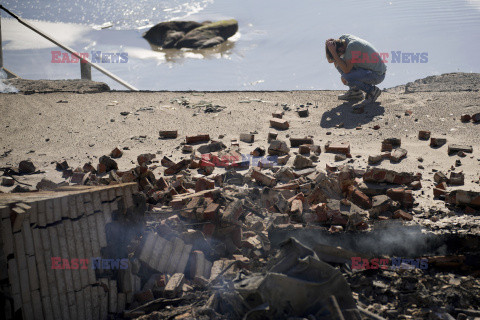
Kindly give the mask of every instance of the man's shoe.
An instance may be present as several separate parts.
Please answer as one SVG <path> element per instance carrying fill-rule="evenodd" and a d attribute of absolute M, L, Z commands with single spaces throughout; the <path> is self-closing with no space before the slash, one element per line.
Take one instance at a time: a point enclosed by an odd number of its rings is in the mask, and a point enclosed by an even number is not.
<path fill-rule="evenodd" d="M 368 103 L 372 103 L 376 102 L 377 98 L 380 96 L 381 92 L 381 91 L 378 87 L 374 86 L 374 90 L 373 88 L 372 92 L 368 93 L 364 102 L 368 104 Z"/>
<path fill-rule="evenodd" d="M 363 92 L 360 90 L 356 90 L 350 89 L 345 93 L 341 95 L 338 96 L 338 99 L 341 100 L 359 100 L 363 99 Z"/>

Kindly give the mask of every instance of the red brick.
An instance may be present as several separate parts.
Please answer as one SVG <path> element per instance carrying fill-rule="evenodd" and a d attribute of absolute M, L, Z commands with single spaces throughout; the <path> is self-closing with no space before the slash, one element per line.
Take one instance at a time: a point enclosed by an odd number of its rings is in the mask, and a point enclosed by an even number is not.
<path fill-rule="evenodd" d="M 446 190 L 438 188 L 434 188 L 433 191 L 434 197 L 437 198 L 441 196 L 446 196 L 447 192 Z"/>
<path fill-rule="evenodd" d="M 361 191 L 355 187 L 351 185 L 348 188 L 348 199 L 353 202 L 353 203 L 366 210 L 371 208 L 372 207 L 372 203 L 370 198 Z"/>
<path fill-rule="evenodd" d="M 99 163 L 97 166 L 97 170 L 95 171 L 99 174 L 103 174 L 106 173 L 107 169 L 106 165 L 103 163 Z"/>
<path fill-rule="evenodd" d="M 269 144 L 272 140 L 276 140 L 278 135 L 277 133 L 273 132 L 269 132 L 268 135 L 268 142 Z"/>
<path fill-rule="evenodd" d="M 142 166 L 150 164 L 152 160 L 156 158 L 156 156 L 155 154 L 145 153 L 147 154 L 142 154 L 137 157 L 137 160 L 138 164 Z"/>
<path fill-rule="evenodd" d="M 169 131 L 161 131 L 159 132 L 160 138 L 165 139 L 174 139 L 178 137 L 178 133 L 177 130 L 171 130 Z"/>
<path fill-rule="evenodd" d="M 394 150 L 391 155 L 391 160 L 394 162 L 400 162 L 401 160 L 402 159 L 406 157 L 408 152 L 404 149 L 402 148 L 398 148 Z"/>
<path fill-rule="evenodd" d="M 220 205 L 216 203 L 210 203 L 207 207 L 203 212 L 203 219 L 206 220 L 212 220 L 212 221 L 216 219 L 217 214 Z"/>
<path fill-rule="evenodd" d="M 169 185 L 165 179 L 164 177 L 160 177 L 156 182 L 156 186 L 158 190 L 162 191 L 167 189 Z"/>
<path fill-rule="evenodd" d="M 401 139 L 399 138 L 386 138 L 388 139 L 384 139 L 383 142 L 386 143 L 390 144 L 394 147 L 400 147 L 401 145 Z"/>
<path fill-rule="evenodd" d="M 215 182 L 212 180 L 205 178 L 201 178 L 199 179 L 198 179 L 195 185 L 195 192 L 197 192 L 210 189 L 214 189 L 215 187 Z"/>
<path fill-rule="evenodd" d="M 413 216 L 410 214 L 402 210 L 398 210 L 394 212 L 393 218 L 397 219 L 401 219 L 409 221 L 413 220 Z"/>
<path fill-rule="evenodd" d="M 272 177 L 262 173 L 260 171 L 254 170 L 253 171 L 251 175 L 252 178 L 266 186 L 272 187 L 276 185 L 276 179 Z"/>
<path fill-rule="evenodd" d="M 430 141 L 430 146 L 433 147 L 440 147 L 447 143 L 447 139 L 443 138 L 431 138 Z"/>
<path fill-rule="evenodd" d="M 465 178 L 463 172 L 451 172 L 450 175 L 448 182 L 451 185 L 464 185 L 464 182 Z"/>
<path fill-rule="evenodd" d="M 284 112 L 282 111 L 276 111 L 272 113 L 272 117 L 275 118 L 282 119 L 283 117 Z"/>
<path fill-rule="evenodd" d="M 276 129 L 281 130 L 285 130 L 289 128 L 289 122 L 286 120 L 274 118 L 270 120 L 270 126 Z"/>
<path fill-rule="evenodd" d="M 393 149 L 393 145 L 390 143 L 384 141 L 383 143 L 382 141 L 381 150 L 383 152 L 388 151 L 392 151 Z"/>
<path fill-rule="evenodd" d="M 299 148 L 299 153 L 302 154 L 309 154 L 310 152 L 310 145 L 300 145 Z"/>
<path fill-rule="evenodd" d="M 313 144 L 313 139 L 311 138 L 306 137 L 302 138 L 290 138 L 291 147 L 298 147 L 305 144 Z"/>
<path fill-rule="evenodd" d="M 421 140 L 426 140 L 430 139 L 431 133 L 430 131 L 419 131 L 418 135 L 418 139 Z"/>
<path fill-rule="evenodd" d="M 335 143 L 327 142 L 327 144 L 325 146 L 325 152 L 334 153 L 350 154 L 350 143 L 342 143 L 344 142 L 339 143 Z"/>
<path fill-rule="evenodd" d="M 167 175 L 172 175 L 177 173 L 184 169 L 188 168 L 189 164 L 190 164 L 190 160 L 186 159 L 184 159 L 174 165 L 164 170 L 164 174 Z"/>
<path fill-rule="evenodd" d="M 111 151 L 110 156 L 113 158 L 118 158 L 122 157 L 123 153 L 119 148 L 116 148 Z"/>
<path fill-rule="evenodd" d="M 169 157 L 164 156 L 161 160 L 161 162 L 162 166 L 167 167 L 167 168 L 172 166 L 175 165 L 175 162 L 168 158 Z"/>
<path fill-rule="evenodd" d="M 210 141 L 210 136 L 207 134 L 199 134 L 201 135 L 191 136 L 187 136 L 186 139 L 186 143 L 191 144 L 203 142 L 207 142 Z"/>

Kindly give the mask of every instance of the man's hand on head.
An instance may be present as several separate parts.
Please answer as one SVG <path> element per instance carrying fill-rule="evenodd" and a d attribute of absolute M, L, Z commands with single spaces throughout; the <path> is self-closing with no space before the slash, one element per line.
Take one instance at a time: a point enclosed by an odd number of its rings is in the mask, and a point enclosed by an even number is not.
<path fill-rule="evenodd" d="M 334 58 L 337 55 L 336 48 L 334 41 L 327 41 L 327 47 L 330 52 Z"/>

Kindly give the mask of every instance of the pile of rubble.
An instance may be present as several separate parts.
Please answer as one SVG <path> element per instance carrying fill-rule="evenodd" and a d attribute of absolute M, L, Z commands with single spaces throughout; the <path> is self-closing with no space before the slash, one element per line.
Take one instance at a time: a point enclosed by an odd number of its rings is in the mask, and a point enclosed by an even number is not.
<path fill-rule="evenodd" d="M 126 222 L 142 226 L 137 233 L 125 232 L 121 242 L 128 248 L 129 268 L 108 273 L 119 280 L 119 291 L 126 294 L 125 310 L 117 315 L 126 318 L 140 317 L 144 319 L 237 319 L 307 317 L 311 319 L 415 319 L 419 318 L 440 319 L 466 319 L 480 314 L 478 270 L 480 256 L 466 252 L 468 259 L 457 262 L 446 256 L 429 259 L 429 270 L 378 268 L 352 269 L 350 259 L 327 259 L 301 241 L 288 237 L 279 245 L 271 243 L 271 233 L 280 231 L 288 233 L 307 229 L 323 234 L 345 237 L 372 232 L 378 225 L 398 222 L 405 224 L 421 223 L 415 216 L 414 190 L 422 190 L 422 174 L 376 168 L 356 169 L 349 165 L 327 165 L 324 171 L 316 166 L 322 151 L 336 154 L 336 161 L 352 158 L 349 142 L 327 142 L 323 147 L 315 144 L 312 137 L 290 137 L 288 143 L 277 139 L 277 132 L 268 133 L 268 146 L 258 146 L 249 155 L 241 153 L 239 142 L 254 143 L 255 134 L 242 134 L 227 147 L 222 141 L 212 140 L 208 134 L 186 137 L 181 147 L 184 157 L 178 161 L 165 157 L 158 160 L 155 154 L 142 154 L 137 157 L 138 164 L 129 170 L 120 170 L 115 159 L 121 157 L 124 152 L 116 147 L 109 155 L 102 156 L 97 164 L 87 163 L 82 167 L 71 169 L 66 161 L 57 162 L 57 169 L 70 184 L 91 185 L 107 185 L 136 182 L 139 190 L 134 200 L 144 206 L 144 216 Z M 464 185 L 464 173 L 452 171 L 449 177 L 438 171 L 435 176 L 434 196 L 444 200 L 448 206 L 472 215 L 478 214 L 480 209 L 480 193 L 467 190 L 449 190 L 449 186 Z M 399 139 L 393 138 L 382 141 L 381 153 L 368 159 L 369 164 L 375 165 L 387 159 L 396 164 L 408 155 Z M 278 130 L 287 130 L 289 125 L 279 112 L 274 113 L 269 125 Z M 430 137 L 430 132 L 420 131 L 419 140 L 429 140 L 432 148 L 445 144 L 447 139 Z M 450 145 L 447 153 L 472 153 L 471 146 Z M 43 179 L 36 188 L 43 190 L 53 190 L 59 185 Z M 179 137 L 177 131 L 160 131 L 160 139 L 173 139 Z M 22 163 L 18 173 L 35 172 L 35 168 Z M 14 176 L 17 171 L 13 169 L 8 176 Z M 1 183 L 11 183 L 9 177 Z"/>

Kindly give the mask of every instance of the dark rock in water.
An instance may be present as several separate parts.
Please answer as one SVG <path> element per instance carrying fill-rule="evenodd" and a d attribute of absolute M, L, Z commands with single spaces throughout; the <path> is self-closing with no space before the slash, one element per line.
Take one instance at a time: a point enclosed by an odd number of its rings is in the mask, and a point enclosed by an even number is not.
<path fill-rule="evenodd" d="M 168 22 L 163 22 L 156 25 L 143 34 L 143 37 L 152 44 L 166 48 L 174 48 L 176 42 L 182 38 L 185 34 L 194 29 L 202 26 L 202 23 L 191 21 L 170 21 Z M 175 38 L 179 38 L 175 41 L 174 40 Z"/>
<path fill-rule="evenodd" d="M 184 48 L 201 49 L 215 46 L 222 43 L 235 34 L 238 30 L 238 22 L 233 19 L 229 20 L 224 20 L 216 22 L 206 22 L 200 23 L 192 21 L 172 21 L 159 23 L 143 34 L 143 37 L 152 44 L 159 46 L 165 49 L 172 48 Z"/>

